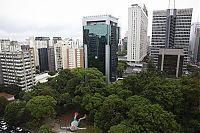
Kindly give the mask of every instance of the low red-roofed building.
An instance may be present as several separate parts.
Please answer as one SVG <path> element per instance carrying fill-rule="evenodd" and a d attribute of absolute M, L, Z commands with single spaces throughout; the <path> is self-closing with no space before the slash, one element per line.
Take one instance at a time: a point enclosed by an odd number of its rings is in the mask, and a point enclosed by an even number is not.
<path fill-rule="evenodd" d="M 3 92 L 0 92 L 0 97 L 4 97 L 5 98 L 9 101 L 11 101 L 15 100 L 14 95 Z"/>

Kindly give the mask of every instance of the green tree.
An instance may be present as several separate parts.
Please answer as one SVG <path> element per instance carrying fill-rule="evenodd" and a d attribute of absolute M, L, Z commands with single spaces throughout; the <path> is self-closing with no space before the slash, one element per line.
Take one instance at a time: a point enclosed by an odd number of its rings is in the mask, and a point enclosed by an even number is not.
<path fill-rule="evenodd" d="M 118 77 L 122 77 L 123 75 L 123 73 L 127 66 L 126 62 L 118 61 L 117 69 L 117 73 Z"/>
<path fill-rule="evenodd" d="M 24 94 L 22 99 L 26 101 L 28 101 L 32 98 L 36 96 L 51 96 L 55 99 L 58 100 L 60 97 L 60 93 L 56 90 L 52 88 L 53 87 L 45 83 L 41 84 L 42 83 L 38 83 L 36 86 L 32 87 L 32 89 Z"/>
<path fill-rule="evenodd" d="M 76 68 L 78 69 L 73 69 L 74 76 L 75 74 L 80 80 L 80 82 L 76 87 L 73 94 L 82 96 L 88 94 L 100 93 L 102 95 L 106 95 L 105 92 L 106 85 L 105 78 L 103 75 L 98 69 L 94 68 L 86 68 L 88 69 L 80 68 Z"/>
<path fill-rule="evenodd" d="M 188 64 L 187 69 L 189 72 L 191 76 L 196 77 L 200 77 L 200 68 L 199 68 L 195 66 L 189 65 Z"/>
<path fill-rule="evenodd" d="M 184 128 L 184 132 L 186 132 L 195 133 L 200 132 L 200 81 L 198 77 L 183 77 L 182 76 L 181 81 L 183 87 L 182 91 L 183 93 L 184 102 L 183 100 L 183 111 L 182 111 L 180 116 L 180 120 L 179 120 L 182 125 L 183 130 Z"/>
<path fill-rule="evenodd" d="M 7 103 L 8 105 L 8 100 L 6 98 L 2 97 L 0 97 L 0 117 L 4 115 L 4 111 L 6 107 Z"/>
<path fill-rule="evenodd" d="M 104 97 L 98 93 L 96 93 L 93 95 L 88 94 L 83 97 L 82 104 L 82 108 L 83 106 L 85 110 L 89 112 L 89 117 L 92 122 L 94 120 L 94 116 L 96 112 L 97 113 L 98 112 L 100 107 L 102 106 L 104 99 Z"/>
<path fill-rule="evenodd" d="M 109 133 L 134 133 L 134 129 L 130 126 L 129 125 L 127 122 L 128 121 L 122 121 L 120 124 L 112 126 L 108 132 Z"/>
<path fill-rule="evenodd" d="M 128 114 L 128 120 L 124 123 L 128 123 L 128 127 L 133 129 L 133 132 L 137 132 L 148 133 L 152 132 L 153 133 L 167 133 L 171 132 L 172 133 L 176 133 L 180 132 L 179 124 L 175 121 L 174 116 L 172 113 L 169 113 L 163 109 L 160 105 L 156 104 L 151 104 L 150 101 L 142 97 L 138 96 L 132 96 L 127 99 L 126 103 L 129 109 Z"/>
<path fill-rule="evenodd" d="M 43 125 L 39 128 L 38 133 L 50 133 L 51 131 L 48 125 L 46 124 Z"/>
<path fill-rule="evenodd" d="M 183 95 L 180 83 L 178 80 L 174 80 L 168 79 L 170 80 L 165 80 L 165 82 L 157 80 L 159 81 L 155 82 L 153 80 L 152 82 L 146 85 L 142 93 L 140 94 L 144 97 L 150 100 L 151 102 L 156 104 L 156 103 L 161 105 L 164 109 L 168 111 L 178 115 L 182 110 L 183 99 Z"/>
<path fill-rule="evenodd" d="M 25 107 L 26 103 L 25 102 L 15 101 L 10 103 L 6 106 L 4 117 L 6 121 L 10 124 L 15 124 L 15 125 L 20 123 L 24 122 L 24 120 L 28 117 L 26 116 L 25 118 L 25 114 L 28 114 L 24 112 L 26 112 Z"/>
<path fill-rule="evenodd" d="M 35 97 L 34 97 L 30 100 L 27 102 L 26 107 L 31 113 L 31 114 L 34 118 L 38 120 L 42 120 L 46 118 L 54 118 L 56 114 L 55 110 L 54 108 L 56 104 L 56 100 L 53 97 L 49 96 L 37 96 Z"/>
<path fill-rule="evenodd" d="M 96 112 L 94 122 L 95 120 L 95 125 L 97 126 L 105 132 L 109 130 L 111 126 L 118 124 L 123 120 L 126 112 L 126 108 L 124 100 L 119 98 L 117 95 L 111 95 L 107 97 L 103 103 L 103 104 L 100 108 L 99 112 Z"/>
<path fill-rule="evenodd" d="M 154 64 L 152 59 L 149 57 L 147 60 L 147 71 L 152 73 L 153 71 L 153 73 L 156 72 L 156 68 L 155 64 Z"/>
<path fill-rule="evenodd" d="M 62 93 L 64 94 L 60 94 L 59 98 L 58 98 L 56 107 L 56 111 L 58 115 L 61 114 L 62 114 L 67 111 L 68 111 L 68 109 L 72 104 L 72 98 L 69 93 Z"/>
<path fill-rule="evenodd" d="M 52 79 L 48 82 L 46 82 L 56 90 L 60 92 L 62 92 L 64 88 L 65 89 L 67 88 L 65 88 L 67 84 L 67 81 L 73 78 L 74 78 L 75 75 L 70 71 L 72 70 L 67 69 L 63 69 L 65 70 L 60 71 L 58 75 L 57 77 L 56 75 L 56 77 Z"/>
<path fill-rule="evenodd" d="M 111 84 L 108 84 L 107 87 L 107 91 L 108 95 L 116 94 L 117 95 L 121 98 L 125 100 L 127 98 L 132 95 L 132 91 L 129 90 L 123 86 L 123 82 L 121 81 L 116 81 Z"/>

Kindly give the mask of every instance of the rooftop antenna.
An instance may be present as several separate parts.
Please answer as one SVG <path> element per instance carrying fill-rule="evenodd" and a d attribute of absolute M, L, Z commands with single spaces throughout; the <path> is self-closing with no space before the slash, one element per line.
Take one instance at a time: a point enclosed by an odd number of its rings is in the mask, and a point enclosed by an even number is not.
<path fill-rule="evenodd" d="M 200 13 L 198 11 L 197 22 L 200 22 Z M 197 6 L 197 10 L 198 9 L 200 8 L 200 1 Z"/>
<path fill-rule="evenodd" d="M 171 9 L 171 0 L 169 0 L 168 9 Z M 173 9 L 175 9 L 175 0 L 172 2 L 174 2 L 173 5 Z"/>
<path fill-rule="evenodd" d="M 175 8 L 175 0 L 174 1 L 174 10 Z"/>

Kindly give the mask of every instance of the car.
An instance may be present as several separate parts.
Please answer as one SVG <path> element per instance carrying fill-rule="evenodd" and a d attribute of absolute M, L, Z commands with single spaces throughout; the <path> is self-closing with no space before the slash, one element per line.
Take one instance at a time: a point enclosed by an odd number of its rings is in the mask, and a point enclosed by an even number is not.
<path fill-rule="evenodd" d="M 29 131 L 23 130 L 23 133 L 32 133 Z"/>
<path fill-rule="evenodd" d="M 6 125 L 0 125 L 0 128 L 8 128 L 9 127 L 8 124 L 4 124 Z"/>
<path fill-rule="evenodd" d="M 0 126 L 0 129 L 4 131 L 8 129 L 8 127 L 4 125 L 5 126 Z"/>
<path fill-rule="evenodd" d="M 3 127 L 7 127 L 7 125 L 1 125 L 0 127 L 5 128 Z"/>
<path fill-rule="evenodd" d="M 0 125 L 6 125 L 7 123 L 5 121 L 1 120 L 0 123 Z"/>
<path fill-rule="evenodd" d="M 1 130 L 0 128 L 0 132 L 3 132 L 2 128 Z"/>
<path fill-rule="evenodd" d="M 24 130 L 22 128 L 18 127 L 17 126 L 15 130 L 18 132 L 22 132 Z"/>
<path fill-rule="evenodd" d="M 10 130 L 9 133 L 15 133 L 15 130 Z"/>

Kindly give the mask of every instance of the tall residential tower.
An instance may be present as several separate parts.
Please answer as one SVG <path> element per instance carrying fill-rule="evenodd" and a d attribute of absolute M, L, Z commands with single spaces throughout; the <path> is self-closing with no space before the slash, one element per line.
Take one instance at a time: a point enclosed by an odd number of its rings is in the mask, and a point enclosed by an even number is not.
<path fill-rule="evenodd" d="M 145 4 L 143 8 L 142 8 L 137 4 L 133 4 L 128 10 L 128 37 L 127 54 L 127 61 L 138 63 L 143 60 L 147 53 L 147 36 L 148 18 L 148 13 L 145 6 Z"/>
<path fill-rule="evenodd" d="M 35 85 L 35 70 L 34 53 L 33 49 L 26 48 L 28 49 L 21 48 L 21 46 L 15 41 L 11 41 L 9 45 L 5 44 L 9 47 L 10 50 L 4 50 L 0 52 L 0 83 L 3 84 L 7 85 L 11 84 L 15 84 L 22 88 L 24 90 L 26 90 Z M 13 48 L 14 45 L 14 50 Z"/>

